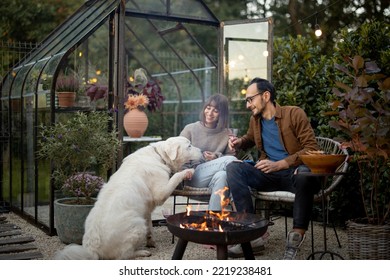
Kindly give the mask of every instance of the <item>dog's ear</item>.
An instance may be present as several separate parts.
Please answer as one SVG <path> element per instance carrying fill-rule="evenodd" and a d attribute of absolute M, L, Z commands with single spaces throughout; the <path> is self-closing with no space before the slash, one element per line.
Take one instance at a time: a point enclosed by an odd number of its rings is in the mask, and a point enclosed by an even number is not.
<path fill-rule="evenodd" d="M 179 150 L 179 146 L 175 145 L 169 145 L 166 150 L 166 152 L 169 158 L 173 161 L 177 158 Z"/>
<path fill-rule="evenodd" d="M 182 150 L 183 145 L 186 144 L 188 145 L 190 143 L 188 139 L 182 136 L 179 136 L 175 137 L 171 137 L 167 139 L 165 145 L 167 146 L 165 150 L 166 153 L 170 160 L 174 161 L 175 160 L 178 158 L 180 151 L 181 148 Z"/>
<path fill-rule="evenodd" d="M 179 152 L 180 147 L 173 141 L 173 138 L 168 138 L 167 140 L 163 141 L 159 141 L 154 143 L 150 143 L 150 145 L 157 149 L 159 154 L 163 157 L 165 157 L 164 156 L 168 158 L 172 161 L 176 160 L 177 157 Z"/>

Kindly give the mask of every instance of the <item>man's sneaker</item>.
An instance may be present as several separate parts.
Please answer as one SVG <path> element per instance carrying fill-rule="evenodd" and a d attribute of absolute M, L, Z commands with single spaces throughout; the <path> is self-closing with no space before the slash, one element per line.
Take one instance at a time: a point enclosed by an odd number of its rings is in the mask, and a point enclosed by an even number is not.
<path fill-rule="evenodd" d="M 270 234 L 267 231 L 264 235 L 250 242 L 254 256 L 255 255 L 259 253 L 265 249 L 265 245 L 267 242 Z M 244 254 L 240 243 L 235 245 L 233 245 L 228 248 L 228 257 L 235 258 L 239 258 L 244 257 Z"/>
<path fill-rule="evenodd" d="M 286 243 L 286 247 L 284 255 L 284 260 L 291 260 L 295 259 L 297 253 L 299 249 L 305 238 L 305 235 L 301 235 L 299 232 L 291 231 L 288 234 Z"/>

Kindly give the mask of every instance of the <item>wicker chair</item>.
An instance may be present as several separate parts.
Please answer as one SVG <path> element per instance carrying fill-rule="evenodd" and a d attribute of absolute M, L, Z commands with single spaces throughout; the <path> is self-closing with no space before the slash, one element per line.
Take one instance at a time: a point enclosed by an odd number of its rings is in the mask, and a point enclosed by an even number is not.
<path fill-rule="evenodd" d="M 182 184 L 182 185 L 175 189 L 172 194 L 173 198 L 173 214 L 177 213 L 176 212 L 176 207 L 180 205 L 208 205 L 208 202 L 211 195 L 211 192 L 209 188 L 197 188 L 189 186 Z M 177 197 L 179 196 L 183 197 L 187 197 L 185 202 L 179 202 Z"/>
<path fill-rule="evenodd" d="M 174 190 L 172 194 L 173 198 L 173 214 L 177 213 L 176 212 L 176 207 L 180 205 L 207 205 L 211 195 L 211 190 L 208 188 L 199 188 L 188 186 L 183 183 L 184 184 L 181 184 Z M 241 160 L 249 159 L 254 160 L 249 152 L 241 157 Z M 179 202 L 177 198 L 178 197 L 186 197 L 186 198 L 185 202 Z"/>
<path fill-rule="evenodd" d="M 268 208 L 259 209 L 258 205 L 262 202 L 268 205 L 272 203 L 285 204 L 293 204 L 295 199 L 295 194 L 290 192 L 284 191 L 265 192 L 253 191 L 252 194 L 255 200 L 255 209 L 268 210 L 270 209 Z M 316 137 L 318 143 L 321 150 L 331 154 L 344 154 L 349 155 L 346 149 L 340 149 L 340 143 L 331 139 L 322 137 Z M 342 179 L 344 175 L 341 174 L 333 176 L 330 183 L 328 183 L 327 188 L 320 192 L 314 196 L 314 203 L 322 203 L 322 193 L 328 203 L 331 194 L 336 188 Z M 336 172 L 344 173 L 347 171 L 348 165 L 347 161 L 345 161 L 337 168 Z M 312 249 L 314 248 L 313 239 L 313 221 L 311 221 Z M 342 248 L 335 228 L 333 224 L 333 228 L 340 248 Z M 326 221 L 328 221 L 328 212 L 329 206 L 322 210 L 326 212 Z M 286 236 L 287 234 L 287 217 L 285 214 L 285 220 Z M 268 211 L 266 211 L 266 216 L 270 219 Z"/>

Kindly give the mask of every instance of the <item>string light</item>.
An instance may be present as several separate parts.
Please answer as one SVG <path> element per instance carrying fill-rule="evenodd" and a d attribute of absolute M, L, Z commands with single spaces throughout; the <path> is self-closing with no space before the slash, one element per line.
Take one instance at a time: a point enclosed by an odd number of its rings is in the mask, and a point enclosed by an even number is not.
<path fill-rule="evenodd" d="M 305 22 L 307 20 L 315 16 L 317 17 L 318 14 L 321 13 L 326 10 L 332 6 L 333 6 L 341 2 L 341 0 L 337 0 L 333 2 L 325 6 L 325 7 L 310 15 L 309 15 L 302 19 L 300 19 L 296 22 L 287 26 L 285 27 L 287 28 L 280 30 L 283 31 L 288 30 L 292 27 L 297 24 L 301 24 Z M 322 31 L 321 31 L 321 35 L 320 36 L 322 35 Z M 321 29 L 319 28 L 320 31 Z M 319 25 L 317 26 L 319 27 Z"/>
<path fill-rule="evenodd" d="M 316 37 L 320 37 L 322 34 L 322 30 L 320 28 L 319 24 L 317 22 L 317 12 L 316 14 L 316 18 L 315 31 L 315 35 Z"/>
<path fill-rule="evenodd" d="M 315 35 L 316 37 L 320 37 L 322 34 L 322 30 L 321 30 L 319 25 L 317 23 L 315 26 Z"/>

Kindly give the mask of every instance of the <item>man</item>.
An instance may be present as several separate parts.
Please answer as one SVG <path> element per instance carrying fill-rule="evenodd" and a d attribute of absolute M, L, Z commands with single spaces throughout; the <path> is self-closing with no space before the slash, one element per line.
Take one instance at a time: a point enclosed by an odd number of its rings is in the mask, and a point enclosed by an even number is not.
<path fill-rule="evenodd" d="M 253 165 L 243 162 L 232 162 L 227 167 L 227 181 L 233 198 L 234 204 L 238 212 L 254 212 L 250 188 L 262 191 L 287 191 L 295 193 L 295 200 L 293 208 L 293 228 L 288 234 L 284 259 L 294 259 L 299 248 L 303 241 L 310 221 L 313 203 L 313 195 L 319 191 L 320 185 L 317 177 L 295 175 L 300 172 L 310 171 L 304 166 L 298 156 L 312 150 L 319 150 L 314 132 L 305 113 L 301 108 L 294 106 L 280 106 L 275 102 L 276 92 L 274 86 L 268 81 L 257 77 L 251 81 L 246 94 L 246 106 L 252 113 L 247 133 L 240 138 L 234 137 L 229 140 L 229 144 L 232 149 L 247 149 L 256 145 L 259 152 L 259 160 Z M 230 255 L 234 255 L 240 247 L 236 246 L 229 248 Z M 252 244 L 263 243 L 261 237 L 251 242 Z"/>

